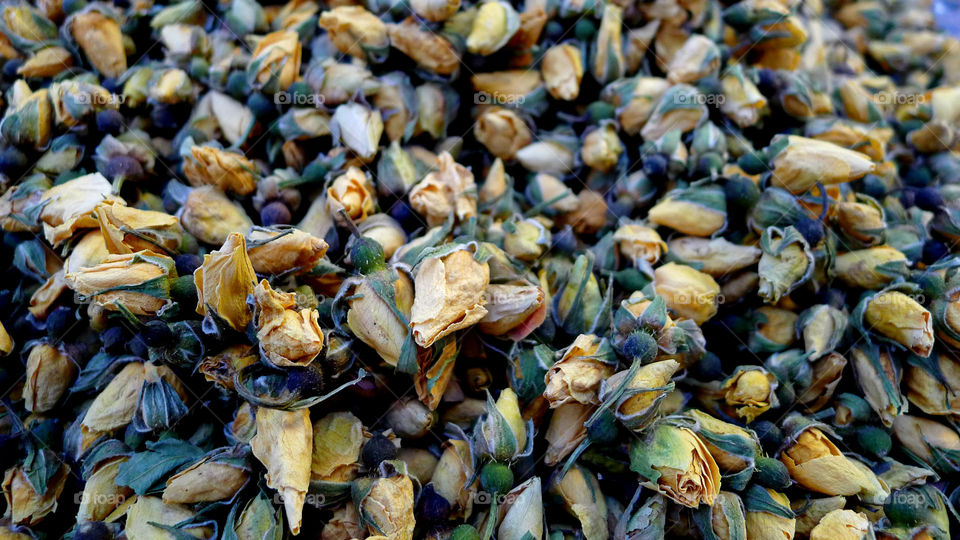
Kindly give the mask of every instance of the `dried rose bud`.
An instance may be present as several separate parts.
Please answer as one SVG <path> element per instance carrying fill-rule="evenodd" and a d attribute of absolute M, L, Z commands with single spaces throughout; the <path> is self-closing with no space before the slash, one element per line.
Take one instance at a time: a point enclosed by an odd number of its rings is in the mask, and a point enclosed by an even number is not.
<path fill-rule="evenodd" d="M 529 128 L 520 116 L 512 110 L 499 107 L 490 107 L 483 110 L 478 117 L 473 129 L 474 135 L 494 156 L 506 160 L 512 160 L 517 151 L 529 144 L 533 139 Z"/>
<path fill-rule="evenodd" d="M 498 461 L 510 461 L 524 454 L 529 450 L 528 443 L 533 442 L 528 439 L 528 425 L 521 416 L 517 395 L 511 388 L 504 388 L 495 403 L 488 395 L 486 406 L 486 415 L 477 426 L 474 432 L 475 449 L 479 454 L 489 456 Z"/>
<path fill-rule="evenodd" d="M 458 249 L 447 255 L 427 258 L 420 264 L 416 274 L 414 303 L 411 309 L 410 325 L 415 341 L 422 347 L 428 347 L 444 336 L 477 323 L 488 313 L 484 305 L 484 293 L 489 283 L 489 268 L 487 264 L 478 262 L 470 250 Z"/>
<path fill-rule="evenodd" d="M 796 519 L 791 509 L 791 500 L 784 494 L 755 484 L 744 498 L 746 512 L 745 519 L 746 531 L 749 538 L 768 539 L 776 538 L 793 539 L 796 528 Z"/>
<path fill-rule="evenodd" d="M 357 5 L 342 5 L 322 12 L 319 21 L 319 26 L 326 30 L 330 39 L 340 52 L 359 58 L 365 58 L 369 55 L 376 57 L 382 55 L 390 44 L 387 31 L 387 27 L 376 15 Z"/>
<path fill-rule="evenodd" d="M 427 70 L 440 75 L 452 75 L 458 71 L 460 64 L 460 57 L 455 47 L 447 40 L 431 31 L 422 29 L 421 24 L 415 17 L 409 17 L 400 23 L 387 25 L 390 44 L 415 61 L 422 67 Z"/>
<path fill-rule="evenodd" d="M 888 245 L 883 245 L 860 250 L 851 251 L 837 255 L 835 260 L 834 269 L 838 278 L 845 284 L 849 286 L 867 289 L 879 289 L 887 285 L 894 280 L 895 274 L 879 272 L 877 268 L 897 262 L 908 263 L 906 255 L 897 249 Z"/>
<path fill-rule="evenodd" d="M 890 427 L 897 416 L 905 412 L 908 404 L 899 390 L 902 373 L 888 350 L 883 350 L 876 347 L 853 347 L 851 351 L 852 364 L 858 385 L 863 396 L 873 409 L 876 415 L 885 426 Z"/>
<path fill-rule="evenodd" d="M 580 49 L 570 44 L 558 44 L 548 49 L 544 54 L 540 67 L 546 90 L 556 99 L 566 101 L 573 101 L 578 97 L 584 72 L 583 60 Z"/>
<path fill-rule="evenodd" d="M 102 202 L 122 201 L 112 194 L 111 183 L 99 173 L 91 173 L 54 186 L 45 192 L 40 201 L 42 208 L 39 216 L 44 228 L 44 236 L 51 244 L 56 245 L 68 240 L 80 229 L 95 228 L 99 226 L 95 213 L 97 206 Z"/>
<path fill-rule="evenodd" d="M 123 42 L 123 35 L 119 24 L 113 19 L 95 10 L 74 15 L 69 25 L 71 34 L 84 53 L 89 62 L 93 65 L 98 72 L 107 77 L 119 77 L 127 70 L 127 62 L 125 48 Z"/>
<path fill-rule="evenodd" d="M 179 247 L 183 232 L 178 219 L 174 216 L 161 212 L 131 208 L 114 201 L 112 204 L 103 203 L 97 207 L 96 214 L 106 249 L 112 254 L 126 254 L 144 250 L 157 251 L 174 251 Z"/>
<path fill-rule="evenodd" d="M 412 540 L 415 524 L 413 483 L 407 475 L 397 474 L 389 477 L 372 479 L 368 482 L 355 488 L 358 492 L 355 497 L 360 515 L 364 517 L 370 537 L 376 537 L 380 534 L 385 538 L 400 540 Z"/>
<path fill-rule="evenodd" d="M 322 260 L 328 248 L 325 241 L 299 229 L 293 228 L 281 231 L 277 231 L 266 229 L 254 229 L 247 236 L 247 252 L 254 270 L 259 274 L 279 275 L 291 272 L 295 274 L 302 274 L 310 271 Z"/>
<path fill-rule="evenodd" d="M 586 422 L 597 408 L 592 405 L 583 405 L 573 400 L 561 405 L 552 411 L 544 438 L 548 445 L 543 461 L 549 466 L 553 466 L 559 463 L 569 456 L 587 437 Z"/>
<path fill-rule="evenodd" d="M 248 79 L 252 82 L 252 87 L 269 91 L 286 90 L 296 81 L 299 75 L 301 60 L 301 46 L 298 33 L 290 31 L 278 31 L 267 34 L 258 40 L 247 69 Z"/>
<path fill-rule="evenodd" d="M 290 531 L 294 536 L 300 532 L 302 511 L 311 477 L 313 434 L 308 409 L 289 411 L 265 408 L 259 408 L 256 413 L 257 433 L 249 443 L 253 453 L 267 470 L 265 477 L 268 486 L 276 490 L 281 497 Z"/>
<path fill-rule="evenodd" d="M 814 267 L 814 258 L 809 245 L 802 235 L 792 225 L 783 230 L 771 226 L 766 229 L 761 238 L 761 247 L 763 252 L 758 265 L 758 271 L 760 275 L 760 284 L 757 294 L 768 303 L 774 304 L 810 278 Z"/>
<path fill-rule="evenodd" d="M 256 190 L 258 178 L 255 165 L 243 155 L 223 150 L 210 146 L 193 146 L 190 151 L 191 155 L 184 160 L 183 166 L 185 175 L 193 186 L 213 185 L 224 191 L 243 196 L 249 195 Z"/>
<path fill-rule="evenodd" d="M 763 115 L 768 112 L 768 102 L 765 96 L 761 93 L 753 82 L 744 72 L 741 64 L 736 64 L 725 69 L 721 82 L 724 99 L 720 104 L 721 111 L 741 128 L 752 126 L 758 123 Z"/>
<path fill-rule="evenodd" d="M 52 410 L 71 384 L 77 372 L 77 366 L 64 351 L 52 345 L 45 343 L 40 343 L 31 348 L 27 361 L 26 372 L 26 380 L 23 391 L 26 410 L 36 413 L 42 413 Z"/>
<path fill-rule="evenodd" d="M 71 53 L 63 47 L 55 46 L 51 46 L 39 50 L 18 68 L 17 74 L 30 78 L 41 78 L 54 77 L 63 71 L 70 68 L 73 63 L 73 58 Z"/>
<path fill-rule="evenodd" d="M 925 357 L 930 356 L 934 343 L 931 313 L 913 298 L 901 292 L 893 290 L 879 293 L 862 301 L 857 311 L 861 313 L 863 321 L 871 332 L 877 332 L 882 336 L 905 347 L 918 355 Z"/>
<path fill-rule="evenodd" d="M 222 245 L 232 233 L 242 233 L 250 229 L 253 224 L 246 212 L 240 204 L 229 199 L 221 190 L 214 186 L 204 186 L 192 189 L 182 208 L 180 219 L 182 226 L 192 235 L 202 242 L 213 245 Z"/>
<path fill-rule="evenodd" d="M 169 257 L 144 250 L 139 252 L 120 255 L 109 255 L 98 265 L 65 274 L 64 278 L 68 286 L 75 292 L 110 310 L 126 309 L 137 315 L 154 314 L 170 302 L 170 279 L 175 276 L 174 260 Z"/>
<path fill-rule="evenodd" d="M 633 261 L 635 265 L 639 267 L 642 261 L 652 265 L 659 261 L 662 254 L 668 252 L 668 246 L 654 229 L 637 224 L 626 224 L 620 226 L 616 231 L 613 238 L 616 242 L 621 254 Z"/>
<path fill-rule="evenodd" d="M 591 71 L 595 79 L 602 84 L 610 82 L 623 76 L 626 62 L 623 51 L 622 34 L 624 10 L 618 4 L 611 3 L 604 5 L 603 13 L 594 44 Z"/>
<path fill-rule="evenodd" d="M 822 517 L 820 521 L 810 532 L 809 536 L 810 540 L 865 540 L 873 537 L 873 526 L 864 513 L 841 509 L 832 511 Z"/>
<path fill-rule="evenodd" d="M 575 465 L 561 477 L 556 477 L 550 488 L 551 492 L 560 497 L 566 510 L 579 520 L 585 538 L 591 540 L 608 538 L 607 506 L 597 478 L 594 474 L 584 467 Z"/>
<path fill-rule="evenodd" d="M 735 244 L 723 238 L 717 238 L 709 239 L 690 236 L 672 238 L 667 244 L 671 255 L 681 261 L 688 263 L 697 263 L 702 264 L 701 271 L 717 278 L 723 277 L 748 267 L 758 262 L 762 253 L 760 249 L 750 245 Z"/>
<path fill-rule="evenodd" d="M 410 190 L 409 199 L 411 206 L 419 213 L 425 216 L 430 226 L 442 225 L 452 213 L 458 221 L 464 221 L 477 214 L 477 198 L 473 174 L 465 167 L 455 162 L 449 153 L 443 152 L 438 158 L 435 170 L 427 175 Z"/>
<path fill-rule="evenodd" d="M 377 154 L 384 127 L 382 117 L 379 111 L 370 109 L 358 103 L 350 102 L 337 107 L 330 121 L 330 130 L 338 134 L 340 142 L 352 151 L 365 162 L 371 161 Z"/>
<path fill-rule="evenodd" d="M 655 287 L 657 295 L 663 297 L 667 306 L 681 316 L 691 319 L 700 324 L 711 318 L 716 314 L 718 307 L 719 286 L 711 276 L 687 266 L 670 262 L 655 269 Z"/>
<path fill-rule="evenodd" d="M 546 387 L 543 395 L 550 403 L 552 409 L 570 401 L 598 405 L 600 401 L 598 395 L 601 383 L 612 375 L 616 368 L 613 350 L 607 340 L 594 335 L 582 334 L 577 337 L 564 354 L 547 372 L 544 379 Z"/>
<path fill-rule="evenodd" d="M 603 172 L 611 172 L 616 166 L 625 149 L 617 134 L 615 124 L 607 122 L 597 129 L 586 134 L 580 152 L 581 158 L 588 167 Z"/>
<path fill-rule="evenodd" d="M 953 474 L 960 468 L 960 461 L 955 457 L 960 449 L 960 436 L 954 429 L 936 421 L 920 417 L 903 414 L 894 419 L 893 426 L 893 433 L 906 450 L 916 458 L 942 473 Z"/>
<path fill-rule="evenodd" d="M 708 237 L 720 231 L 726 226 L 727 218 L 726 204 L 723 192 L 718 186 L 679 190 L 678 188 L 663 198 L 649 211 L 648 219 L 655 224 L 669 227 L 685 234 L 700 237 Z"/>
<path fill-rule="evenodd" d="M 166 504 L 160 497 L 146 496 L 138 496 L 128 509 L 126 514 L 125 533 L 128 538 L 149 538 L 156 535 L 158 528 L 156 524 L 172 528 L 182 522 L 190 522 L 197 516 L 188 506 L 179 504 Z M 195 525 L 188 525 L 178 531 L 199 538 L 211 536 L 214 532 L 209 526 Z"/>
<path fill-rule="evenodd" d="M 535 330 L 546 319 L 548 308 L 545 292 L 539 287 L 531 285 L 512 285 L 490 284 L 486 290 L 487 299 L 484 307 L 487 311 L 486 315 L 478 322 L 478 328 L 481 332 L 496 336 L 505 336 L 516 341 L 522 339 Z"/>
<path fill-rule="evenodd" d="M 337 177 L 327 190 L 326 197 L 327 211 L 336 219 L 340 219 L 338 214 L 341 210 L 345 211 L 348 217 L 355 221 L 362 221 L 375 212 L 375 198 L 373 192 L 373 187 L 369 179 L 363 171 L 356 167 L 350 167 L 345 173 Z"/>
<path fill-rule="evenodd" d="M 200 502 L 211 502 L 231 499 L 249 480 L 249 470 L 245 464 L 246 456 L 246 448 L 239 450 L 226 448 L 218 450 L 171 476 L 166 482 L 162 497 L 164 504 L 190 504 Z"/>
<path fill-rule="evenodd" d="M 451 506 L 450 518 L 467 517 L 471 515 L 474 501 L 480 482 L 474 467 L 474 459 L 469 443 L 461 440 L 449 439 L 443 445 L 443 451 L 432 474 L 430 482 L 435 492 L 446 500 Z"/>
<path fill-rule="evenodd" d="M 361 450 L 365 440 L 363 423 L 350 412 L 332 412 L 313 423 L 313 446 L 311 468 L 311 483 L 323 482 L 338 483 L 350 482 L 359 474 Z"/>
<path fill-rule="evenodd" d="M 252 292 L 257 309 L 256 327 L 261 349 L 265 357 L 273 364 L 279 367 L 303 366 L 312 362 L 323 349 L 323 333 L 319 326 L 319 312 L 315 309 L 302 309 L 298 311 L 293 309 L 297 303 L 295 294 L 276 291 L 271 288 L 267 280 L 262 280 Z"/>
<path fill-rule="evenodd" d="M 833 143 L 792 135 L 775 137 L 766 151 L 775 156 L 771 163 L 773 173 L 771 185 L 785 188 L 794 193 L 803 193 L 814 187 L 818 183 L 829 185 L 850 182 L 876 170 L 876 164 L 861 153 L 841 147 Z"/>
<path fill-rule="evenodd" d="M 471 53 L 486 56 L 492 54 L 504 46 L 520 27 L 520 18 L 510 3 L 497 0 L 489 0 L 480 4 L 472 24 L 470 32 L 466 39 L 466 47 Z"/>
<path fill-rule="evenodd" d="M 735 374 L 727 379 L 721 386 L 726 404 L 734 408 L 736 415 L 745 419 L 748 423 L 771 408 L 779 405 L 775 392 L 778 385 L 776 377 L 761 367 L 745 368 L 741 366 L 737 368 Z"/>
<path fill-rule="evenodd" d="M 858 494 L 877 480 L 869 470 L 860 468 L 854 460 L 842 454 L 820 429 L 812 426 L 801 432 L 791 444 L 784 449 L 779 458 L 786 466 L 793 480 L 805 488 L 822 494 L 847 496 Z"/>
<path fill-rule="evenodd" d="M 8 92 L 8 101 L 6 112 L 0 125 L 0 132 L 6 140 L 13 144 L 22 145 L 30 145 L 37 149 L 46 148 L 50 140 L 53 116 L 54 112 L 49 97 L 48 89 L 44 88 L 32 91 L 24 80 L 15 81 Z"/>
<path fill-rule="evenodd" d="M 505 497 L 507 502 L 498 508 L 499 525 L 497 531 L 497 539 L 502 540 L 521 540 L 525 538 L 543 538 L 544 530 L 542 490 L 541 479 L 537 476 L 533 476 L 528 480 L 512 489 Z"/>
<path fill-rule="evenodd" d="M 677 362 L 670 359 L 651 363 L 640 367 L 629 381 L 630 370 L 620 371 L 611 376 L 602 383 L 599 396 L 601 401 L 605 401 L 622 387 L 624 392 L 616 399 L 614 412 L 617 418 L 629 429 L 637 431 L 647 426 L 654 417 L 660 403 L 672 386 L 670 380 L 681 365 Z"/>
<path fill-rule="evenodd" d="M 77 512 L 77 521 L 81 523 L 87 521 L 102 521 L 118 507 L 135 493 L 130 487 L 116 485 L 116 479 L 120 465 L 128 460 L 128 456 L 118 456 L 118 457 L 102 461 L 96 465 L 91 475 L 86 479 Z"/>
<path fill-rule="evenodd" d="M 927 414 L 957 416 L 960 412 L 960 363 L 954 358 L 947 354 L 939 353 L 936 358 L 935 370 L 929 370 L 924 367 L 910 363 L 906 368 L 905 380 L 908 400 Z"/>
<path fill-rule="evenodd" d="M 673 83 L 693 83 L 707 76 L 718 74 L 721 61 L 721 54 L 719 48 L 711 39 L 699 34 L 692 34 L 670 60 L 667 71 L 667 79 Z"/>
<path fill-rule="evenodd" d="M 631 469 L 639 474 L 644 486 L 657 491 L 684 506 L 695 508 L 702 503 L 712 505 L 719 493 L 721 480 L 719 470 L 715 461 L 698 435 L 689 429 L 664 423 L 652 428 L 647 438 L 633 442 L 630 449 Z"/>
<path fill-rule="evenodd" d="M 252 317 L 252 313 L 246 302 L 247 296 L 253 293 L 256 283 L 256 275 L 246 251 L 246 242 L 240 233 L 231 233 L 220 249 L 205 255 L 203 263 L 193 274 L 199 300 L 196 309 L 197 313 L 206 317 L 215 315 L 235 330 L 243 332 Z"/>
<path fill-rule="evenodd" d="M 434 22 L 438 22 L 446 20 L 458 12 L 461 4 L 459 0 L 411 0 L 411 8 L 420 16 L 427 20 Z"/>
<path fill-rule="evenodd" d="M 7 506 L 6 517 L 16 524 L 31 526 L 36 525 L 57 508 L 57 501 L 63 491 L 69 472 L 69 467 L 64 463 L 60 462 L 55 471 L 45 482 L 47 487 L 44 493 L 37 493 L 25 466 L 20 466 L 9 469 L 5 472 L 2 485 Z"/>

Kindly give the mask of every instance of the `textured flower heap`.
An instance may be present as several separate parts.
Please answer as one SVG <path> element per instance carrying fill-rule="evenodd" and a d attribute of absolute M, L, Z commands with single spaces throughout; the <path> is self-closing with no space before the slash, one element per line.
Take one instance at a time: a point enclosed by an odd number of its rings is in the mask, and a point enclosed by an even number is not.
<path fill-rule="evenodd" d="M 0 538 L 263 540 L 267 538 L 490 540 L 701 538 L 707 540 L 950 540 L 960 529 L 960 180 L 960 40 L 938 30 L 931 2 L 756 0 L 622 0 L 200 1 L 3 0 L 0 4 L 0 222 L 7 279 L 0 292 L 0 445 L 5 503 Z"/>

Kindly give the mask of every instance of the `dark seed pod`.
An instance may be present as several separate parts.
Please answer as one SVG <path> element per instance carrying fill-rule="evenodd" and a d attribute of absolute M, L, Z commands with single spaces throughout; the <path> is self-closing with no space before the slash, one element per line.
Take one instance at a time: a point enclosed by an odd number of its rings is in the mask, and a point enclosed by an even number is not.
<path fill-rule="evenodd" d="M 371 470 L 375 470 L 382 461 L 395 459 L 397 453 L 397 449 L 394 443 L 380 432 L 376 432 L 371 439 L 364 444 L 361 455 L 362 460 L 365 466 Z"/>

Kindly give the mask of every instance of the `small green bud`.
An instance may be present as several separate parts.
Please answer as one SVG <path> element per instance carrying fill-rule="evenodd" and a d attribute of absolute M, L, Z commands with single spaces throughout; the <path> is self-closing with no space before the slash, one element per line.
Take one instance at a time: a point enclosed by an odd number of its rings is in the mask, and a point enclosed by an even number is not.
<path fill-rule="evenodd" d="M 495 462 L 490 462 L 482 468 L 480 476 L 481 485 L 485 491 L 492 493 L 507 493 L 512 489 L 514 482 L 514 476 L 512 471 L 507 465 Z"/>

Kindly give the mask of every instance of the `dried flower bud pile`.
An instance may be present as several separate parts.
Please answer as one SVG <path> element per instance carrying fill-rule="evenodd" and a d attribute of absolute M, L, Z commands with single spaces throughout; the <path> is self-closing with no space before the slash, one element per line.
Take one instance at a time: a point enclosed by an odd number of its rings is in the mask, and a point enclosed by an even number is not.
<path fill-rule="evenodd" d="M 931 0 L 640 0 L 528 0 L 180 1 L 3 0 L 0 4 L 0 223 L 6 280 L 0 292 L 0 468 L 5 505 L 0 537 L 13 539 L 354 538 L 485 540 L 701 538 L 705 540 L 951 539 L 960 531 L 960 40 L 939 29 Z"/>

